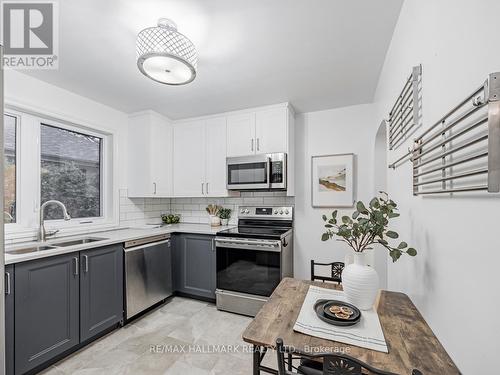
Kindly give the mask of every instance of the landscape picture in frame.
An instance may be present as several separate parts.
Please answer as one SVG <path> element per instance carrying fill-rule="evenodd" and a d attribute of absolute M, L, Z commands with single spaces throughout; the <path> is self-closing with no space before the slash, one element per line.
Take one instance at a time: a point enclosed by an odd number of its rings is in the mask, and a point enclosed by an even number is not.
<path fill-rule="evenodd" d="M 311 165 L 312 183 L 312 207 L 351 207 L 354 203 L 354 154 L 337 154 L 333 155 L 313 156 Z"/>

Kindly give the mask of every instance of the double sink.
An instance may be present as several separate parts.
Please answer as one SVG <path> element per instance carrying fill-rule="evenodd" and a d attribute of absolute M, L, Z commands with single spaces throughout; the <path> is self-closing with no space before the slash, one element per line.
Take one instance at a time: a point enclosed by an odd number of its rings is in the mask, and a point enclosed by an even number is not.
<path fill-rule="evenodd" d="M 38 244 L 34 246 L 22 247 L 17 249 L 7 250 L 5 253 L 15 255 L 26 254 L 55 249 L 59 247 L 64 247 L 80 245 L 100 241 L 106 240 L 109 238 L 91 237 L 83 237 L 85 238 L 73 239 L 69 239 L 64 241 L 49 243 L 51 244 Z"/>

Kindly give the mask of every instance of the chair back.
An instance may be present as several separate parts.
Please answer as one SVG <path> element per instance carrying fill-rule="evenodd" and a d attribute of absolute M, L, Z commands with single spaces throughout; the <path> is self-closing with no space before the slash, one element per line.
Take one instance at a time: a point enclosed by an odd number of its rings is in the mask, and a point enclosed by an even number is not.
<path fill-rule="evenodd" d="M 340 284 L 342 281 L 342 272 L 345 266 L 346 265 L 342 262 L 321 263 L 311 260 L 311 280 L 313 281 L 317 280 L 325 282 L 325 281 L 336 282 Z M 322 276 L 315 273 L 315 266 L 327 266 L 330 268 L 330 272 L 331 276 Z"/>
<path fill-rule="evenodd" d="M 278 338 L 276 342 L 276 348 L 278 363 L 278 375 L 294 375 L 298 374 L 313 375 L 362 375 L 366 374 L 383 375 L 399 375 L 397 374 L 377 369 L 351 356 L 344 354 L 323 353 L 311 354 L 298 352 L 284 346 L 282 339 Z M 291 352 L 299 355 L 295 359 L 300 359 L 300 364 L 297 368 L 291 363 L 292 359 Z M 423 375 L 419 370 L 413 370 L 411 375 Z M 285 353 L 289 355 L 285 361 Z M 292 369 L 295 369 L 295 373 Z"/>

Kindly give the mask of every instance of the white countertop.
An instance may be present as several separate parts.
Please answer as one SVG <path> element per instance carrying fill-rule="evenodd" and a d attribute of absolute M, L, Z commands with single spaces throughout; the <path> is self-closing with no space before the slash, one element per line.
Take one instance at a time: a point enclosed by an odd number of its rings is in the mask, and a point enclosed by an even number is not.
<path fill-rule="evenodd" d="M 84 235 L 53 238 L 43 243 L 33 242 L 27 242 L 6 246 L 5 251 L 5 265 L 36 259 L 80 251 L 92 248 L 105 246 L 109 245 L 156 235 L 172 233 L 188 233 L 214 235 L 220 231 L 235 227 L 233 226 L 226 226 L 212 227 L 207 224 L 181 224 L 183 223 L 150 228 L 146 226 L 138 228 L 118 228 L 114 230 L 98 232 L 88 233 Z M 40 245 L 50 245 L 54 243 L 66 241 L 85 237 L 107 238 L 103 240 L 89 243 L 71 246 L 61 247 L 57 247 L 53 249 L 22 254 L 8 254 L 10 250 L 20 249 Z"/>

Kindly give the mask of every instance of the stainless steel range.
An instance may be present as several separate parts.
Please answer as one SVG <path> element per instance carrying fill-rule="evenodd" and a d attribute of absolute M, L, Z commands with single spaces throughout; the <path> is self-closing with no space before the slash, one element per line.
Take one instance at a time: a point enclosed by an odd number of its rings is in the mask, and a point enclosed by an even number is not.
<path fill-rule="evenodd" d="M 237 227 L 219 232 L 216 237 L 216 255 L 217 269 L 216 292 L 216 303 L 218 309 L 247 315 L 254 316 L 272 293 L 283 277 L 293 276 L 293 207 L 257 206 L 246 206 L 239 209 Z"/>

